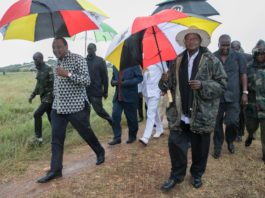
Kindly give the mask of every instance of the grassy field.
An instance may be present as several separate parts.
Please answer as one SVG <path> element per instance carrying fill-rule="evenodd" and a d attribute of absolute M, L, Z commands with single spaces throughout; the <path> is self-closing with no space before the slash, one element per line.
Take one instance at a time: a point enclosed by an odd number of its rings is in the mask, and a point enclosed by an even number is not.
<path fill-rule="evenodd" d="M 265 166 L 261 159 L 261 146 L 259 132 L 257 138 L 249 148 L 245 148 L 244 143 L 236 143 L 236 153 L 232 155 L 227 151 L 226 144 L 224 144 L 221 158 L 216 160 L 209 154 L 207 169 L 203 179 L 203 188 L 195 189 L 190 185 L 191 177 L 187 168 L 187 175 L 183 183 L 166 193 L 160 191 L 161 184 L 168 178 L 170 170 L 170 161 L 168 153 L 167 141 L 169 132 L 165 130 L 165 135 L 158 139 L 151 139 L 149 145 L 144 147 L 138 142 L 128 145 L 125 142 L 128 136 L 125 119 L 123 119 L 124 130 L 122 144 L 110 147 L 107 143 L 112 137 L 112 132 L 109 125 L 92 111 L 91 119 L 92 127 L 102 143 L 106 151 L 106 162 L 99 166 L 95 166 L 95 155 L 82 140 L 69 124 L 67 131 L 67 137 L 65 143 L 65 148 L 63 177 L 59 179 L 43 185 L 36 183 L 37 178 L 44 174 L 50 164 L 50 137 L 51 129 L 46 117 L 44 116 L 43 134 L 45 142 L 43 146 L 34 148 L 29 145 L 29 141 L 34 134 L 33 113 L 39 103 L 39 98 L 35 99 L 33 104 L 29 104 L 27 100 L 35 84 L 35 73 L 9 73 L 5 76 L 0 76 L 0 197 L 16 197 L 71 198 L 75 197 L 102 198 L 165 198 L 236 198 L 265 198 Z M 113 91 L 111 87 L 109 97 L 104 103 L 107 111 L 111 112 Z M 144 121 L 139 127 L 138 138 L 143 133 L 145 125 Z M 191 157 L 189 152 L 188 169 L 191 164 Z M 212 154 L 212 145 L 210 151 Z"/>
<path fill-rule="evenodd" d="M 32 104 L 28 104 L 28 98 L 35 86 L 36 81 L 35 78 L 36 73 L 30 72 L 23 72 L 21 73 L 8 73 L 4 76 L 0 74 L 0 152 L 0 178 L 9 176 L 7 175 L 19 174 L 23 173 L 32 162 L 37 160 L 46 159 L 47 157 L 47 153 L 50 153 L 51 128 L 46 115 L 43 116 L 43 136 L 45 144 L 39 148 L 35 148 L 30 145 L 31 140 L 34 135 L 34 126 L 33 113 L 40 103 L 39 96 L 36 96 Z M 95 112 L 92 110 L 91 119 L 92 127 L 97 135 L 99 135 L 102 139 L 109 138 L 111 134 L 111 128 L 107 123 L 97 116 L 95 116 Z M 76 132 L 73 133 L 71 125 L 69 124 L 67 129 L 66 149 L 70 149 L 77 145 L 84 144 L 83 142 Z M 107 111 L 111 113 L 113 90 L 110 86 L 110 91 L 108 99 L 103 103 Z"/>

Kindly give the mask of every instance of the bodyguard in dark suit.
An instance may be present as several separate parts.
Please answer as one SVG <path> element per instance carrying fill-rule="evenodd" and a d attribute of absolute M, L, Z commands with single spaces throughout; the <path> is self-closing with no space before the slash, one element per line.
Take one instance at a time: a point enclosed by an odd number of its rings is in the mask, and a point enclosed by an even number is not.
<path fill-rule="evenodd" d="M 112 126 L 114 134 L 114 139 L 108 144 L 113 145 L 121 143 L 121 123 L 120 125 L 121 119 L 123 109 L 127 120 L 127 124 L 129 129 L 129 137 L 126 143 L 130 143 L 135 142 L 138 129 L 137 115 L 138 99 L 138 85 L 143 79 L 142 73 L 140 69 L 140 66 L 136 65 L 123 70 L 119 71 L 113 66 L 113 76 L 111 81 L 111 85 L 116 87 L 115 93 L 113 99 L 113 105 L 112 118 L 113 122 Z"/>
<path fill-rule="evenodd" d="M 87 48 L 88 54 L 86 59 L 90 77 L 91 81 L 91 83 L 86 89 L 87 95 L 90 103 L 92 104 L 93 108 L 97 114 L 98 115 L 109 122 L 110 125 L 112 125 L 112 120 L 110 116 L 103 107 L 102 100 L 102 96 L 106 100 L 108 96 L 108 74 L 105 60 L 102 58 L 96 55 L 96 45 L 92 43 L 90 43 Z"/>

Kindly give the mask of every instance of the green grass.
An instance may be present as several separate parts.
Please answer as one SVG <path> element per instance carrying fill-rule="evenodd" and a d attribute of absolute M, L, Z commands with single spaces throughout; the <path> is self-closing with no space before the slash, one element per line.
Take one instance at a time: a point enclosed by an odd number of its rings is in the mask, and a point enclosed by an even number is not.
<path fill-rule="evenodd" d="M 35 77 L 36 74 L 32 72 L 24 72 L 22 73 L 8 73 L 4 76 L 0 75 L 0 177 L 10 174 L 16 174 L 23 173 L 32 162 L 38 160 L 49 159 L 50 156 L 51 128 L 46 115 L 43 116 L 43 131 L 44 145 L 40 147 L 32 147 L 28 145 L 34 134 L 34 126 L 33 113 L 40 103 L 39 96 L 34 99 L 32 104 L 28 104 L 28 98 L 34 88 L 36 82 Z M 112 137 L 112 132 L 111 128 L 108 124 L 108 122 L 97 116 L 95 112 L 92 109 L 90 119 L 93 130 L 98 136 L 100 140 L 104 141 Z M 65 143 L 65 149 L 67 150 L 81 144 L 85 144 L 76 132 L 69 123 L 67 130 L 67 137 Z M 108 99 L 104 101 L 104 108 L 111 114 L 112 108 L 113 89 L 110 85 Z M 111 77 L 111 72 L 109 72 L 109 77 Z"/>

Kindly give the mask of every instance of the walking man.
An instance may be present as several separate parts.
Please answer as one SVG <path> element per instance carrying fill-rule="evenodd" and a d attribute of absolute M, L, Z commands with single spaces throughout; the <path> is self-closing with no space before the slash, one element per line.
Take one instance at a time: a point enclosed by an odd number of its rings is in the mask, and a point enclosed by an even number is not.
<path fill-rule="evenodd" d="M 246 108 L 246 126 L 248 133 L 248 137 L 245 142 L 245 146 L 248 147 L 252 144 L 252 140 L 254 139 L 254 134 L 260 126 L 262 150 L 262 159 L 265 164 L 265 85 L 265 43 L 259 42 L 253 50 L 253 61 L 248 66 L 247 72 L 248 76 L 248 87 L 249 93 L 248 97 L 249 99 L 249 103 Z"/>
<path fill-rule="evenodd" d="M 161 93 L 161 91 L 158 86 L 159 80 L 160 80 L 163 73 L 168 71 L 167 70 L 166 62 L 162 62 L 162 64 L 160 63 L 155 64 L 150 66 L 144 70 L 143 78 L 143 82 L 141 84 L 140 89 L 141 87 L 141 92 L 145 100 L 147 107 L 147 114 L 146 125 L 145 130 L 143 135 L 139 140 L 143 145 L 147 145 L 152 134 L 153 129 L 155 124 L 156 128 L 155 126 L 156 133 L 152 136 L 155 138 L 159 138 L 163 133 L 163 126 L 160 118 L 159 111 L 159 104 Z"/>
<path fill-rule="evenodd" d="M 236 139 L 239 125 L 240 103 L 245 106 L 248 100 L 247 93 L 248 95 L 247 86 L 246 63 L 245 59 L 243 55 L 231 49 L 231 40 L 230 36 L 225 34 L 220 36 L 219 41 L 219 50 L 213 54 L 221 61 L 226 72 L 228 76 L 227 89 L 223 95 L 220 102 L 218 113 L 216 120 L 216 124 L 214 134 L 214 150 L 213 157 L 217 159 L 221 156 L 221 151 L 224 140 L 223 124 L 226 124 L 225 131 L 225 138 L 229 152 L 232 154 L 236 151 L 233 143 Z"/>
<path fill-rule="evenodd" d="M 108 113 L 107 113 L 103 107 L 102 101 L 102 97 L 107 100 L 108 95 L 108 74 L 105 60 L 102 58 L 96 55 L 96 51 L 97 49 L 95 44 L 91 43 L 87 46 L 87 50 L 88 54 L 86 59 L 90 77 L 91 81 L 90 85 L 88 86 L 86 90 L 89 101 L 92 104 L 93 108 L 97 114 L 99 116 L 108 121 L 108 122 L 112 127 L 112 119 Z"/>
<path fill-rule="evenodd" d="M 38 145 L 42 145 L 43 141 L 42 134 L 42 117 L 44 113 L 46 113 L 48 118 L 49 122 L 51 122 L 51 118 L 50 116 L 53 98 L 53 78 L 54 80 L 52 68 L 46 65 L 43 60 L 43 54 L 39 52 L 36 52 L 33 56 L 34 63 L 36 67 L 37 71 L 37 75 L 36 76 L 37 82 L 34 90 L 28 100 L 31 104 L 33 99 L 34 99 L 36 95 L 40 95 L 41 103 L 37 109 L 34 114 L 34 119 L 35 135 L 34 142 Z"/>
<path fill-rule="evenodd" d="M 137 134 L 138 130 L 137 111 L 138 103 L 138 85 L 143 79 L 142 73 L 139 65 L 135 65 L 121 71 L 119 71 L 113 66 L 113 76 L 111 81 L 111 85 L 115 87 L 115 93 L 113 99 L 113 106 L 112 115 L 113 125 L 112 125 L 114 136 L 111 142 L 109 142 L 109 145 L 114 145 L 121 143 L 122 128 L 121 130 L 121 116 L 123 111 L 124 111 L 126 118 L 129 131 L 128 140 L 125 142 L 128 144 L 133 143 L 136 139 Z"/>
<path fill-rule="evenodd" d="M 56 68 L 54 83 L 54 100 L 51 113 L 52 127 L 52 154 L 50 168 L 47 174 L 37 181 L 39 183 L 45 183 L 51 180 L 62 176 L 64 143 L 67 124 L 70 122 L 80 135 L 92 149 L 96 153 L 97 159 L 96 165 L 103 163 L 105 159 L 105 152 L 91 128 L 89 120 L 89 105 L 86 93 L 86 86 L 89 86 L 90 80 L 87 65 L 85 59 L 79 55 L 71 53 L 68 49 L 67 41 L 62 36 L 54 39 L 52 46 L 53 48 L 53 52 L 58 59 L 58 64 Z"/>
<path fill-rule="evenodd" d="M 240 108 L 239 121 L 238 133 L 237 134 L 236 141 L 241 142 L 244 135 L 245 127 L 245 106 L 241 104 Z M 246 61 L 248 63 L 252 61 L 252 55 L 245 53 L 244 52 L 243 48 L 241 47 L 241 43 L 238 41 L 236 40 L 231 42 L 231 49 L 238 52 L 242 54 Z M 242 90 L 242 89 L 243 88 L 239 89 Z M 242 96 L 242 93 L 241 94 Z"/>
<path fill-rule="evenodd" d="M 213 132 L 220 98 L 224 91 L 226 86 L 226 75 L 220 61 L 211 53 L 206 48 L 210 42 L 210 37 L 207 32 L 199 29 L 190 28 L 179 33 L 176 38 L 177 42 L 187 49 L 174 60 L 169 62 L 169 68 L 168 75 L 163 75 L 159 85 L 162 91 L 165 93 L 170 90 L 173 100 L 167 110 L 167 115 L 169 123 L 170 135 L 168 141 L 169 151 L 171 162 L 171 173 L 169 179 L 165 182 L 161 188 L 164 191 L 170 190 L 177 184 L 182 182 L 186 174 L 187 164 L 187 154 L 189 146 L 189 141 L 191 142 L 192 162 L 190 170 L 192 177 L 192 182 L 193 187 L 198 188 L 202 187 L 202 182 L 201 178 L 206 169 L 207 162 L 210 143 L 210 133 Z"/>

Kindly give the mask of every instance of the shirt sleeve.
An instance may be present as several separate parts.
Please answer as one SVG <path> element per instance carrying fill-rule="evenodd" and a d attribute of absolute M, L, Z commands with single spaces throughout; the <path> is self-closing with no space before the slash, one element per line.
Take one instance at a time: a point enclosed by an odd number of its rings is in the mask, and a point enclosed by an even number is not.
<path fill-rule="evenodd" d="M 238 58 L 239 70 L 240 74 L 247 74 L 247 62 L 245 58 L 244 59 L 243 54 L 238 54 Z"/>

